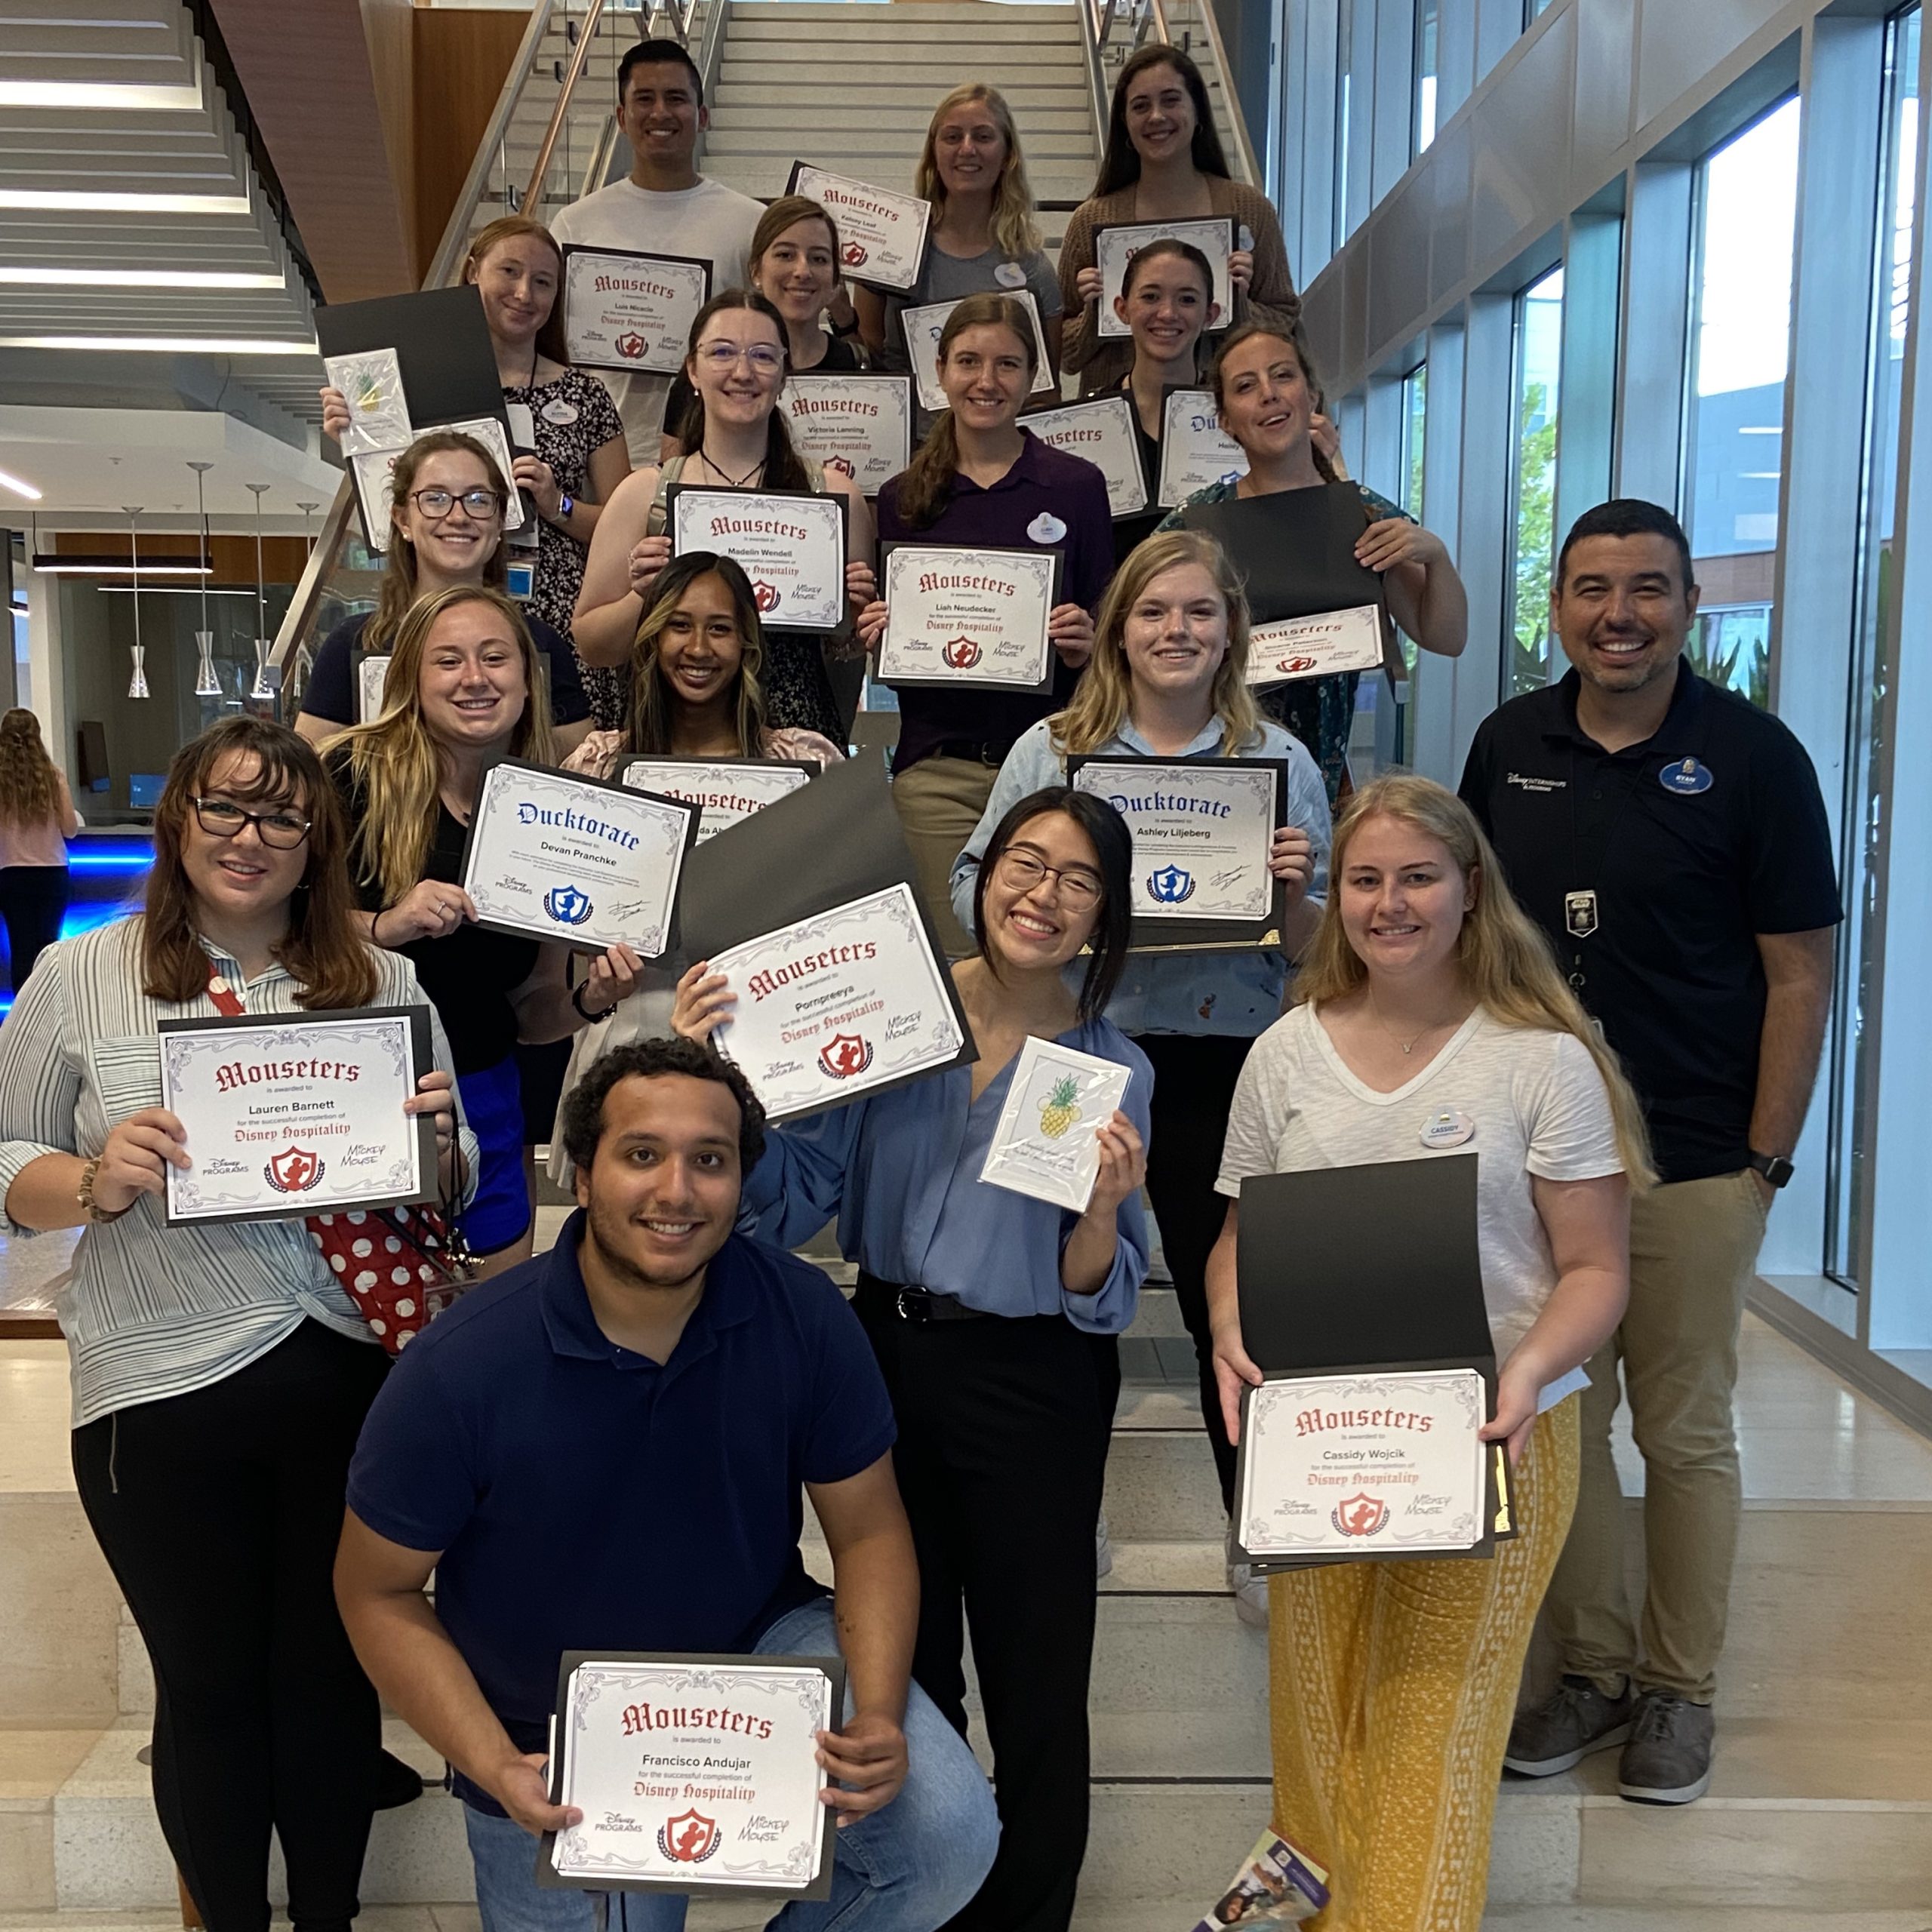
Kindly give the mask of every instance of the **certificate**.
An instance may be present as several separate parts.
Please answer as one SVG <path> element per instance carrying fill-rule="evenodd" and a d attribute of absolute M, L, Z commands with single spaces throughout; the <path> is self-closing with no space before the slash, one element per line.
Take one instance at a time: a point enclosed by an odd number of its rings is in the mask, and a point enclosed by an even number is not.
<path fill-rule="evenodd" d="M 845 617 L 846 499 L 841 494 L 705 488 L 673 485 L 667 493 L 669 526 L 674 556 L 700 550 L 728 555 L 740 565 L 750 580 L 761 618 L 769 626 L 826 631 L 838 630 Z"/>
<path fill-rule="evenodd" d="M 1057 601 L 1062 561 L 1057 550 L 971 549 L 899 543 L 884 546 L 883 595 L 888 615 L 878 648 L 875 675 L 894 687 L 967 685 L 1041 694 L 1051 688 L 1055 659 L 1048 633 L 1051 611 Z"/>
<path fill-rule="evenodd" d="M 817 1734 L 841 1722 L 844 1672 L 841 1659 L 746 1656 L 600 1656 L 571 1652 L 564 1657 L 552 1750 L 552 1801 L 582 1810 L 582 1822 L 543 1838 L 539 1884 L 601 1891 L 616 1888 L 820 1898 L 829 1896 L 834 1863 L 835 1814 L 818 1798 L 825 1777 L 816 1760 Z"/>
<path fill-rule="evenodd" d="M 324 357 L 325 368 L 329 384 L 342 392 L 351 419 L 340 441 L 345 457 L 405 448 L 415 434 L 409 415 L 399 357 L 394 348 L 381 348 L 358 353 Z"/>
<path fill-rule="evenodd" d="M 393 449 L 357 454 L 349 458 L 349 465 L 355 486 L 368 549 L 380 555 L 386 552 L 392 537 L 393 472 L 402 451 Z"/>
<path fill-rule="evenodd" d="M 355 655 L 356 687 L 356 724 L 371 722 L 381 715 L 392 654 L 386 652 L 359 652 Z"/>
<path fill-rule="evenodd" d="M 1263 686 L 1343 672 L 1374 669 L 1383 663 L 1383 644 L 1380 607 L 1369 605 L 1307 617 L 1283 619 L 1251 627 L 1246 678 L 1250 686 Z"/>
<path fill-rule="evenodd" d="M 1246 453 L 1220 426 L 1211 390 L 1175 388 L 1168 390 L 1164 396 L 1160 468 L 1155 485 L 1155 503 L 1159 508 L 1172 509 L 1183 506 L 1192 494 L 1216 483 L 1236 481 L 1247 472 Z"/>
<path fill-rule="evenodd" d="M 1134 944 L 1254 944 L 1276 936 L 1283 888 L 1268 869 L 1274 832 L 1285 817 L 1285 763 L 1279 760 L 1232 758 L 1162 760 L 1130 757 L 1088 757 L 1069 759 L 1069 783 L 1075 789 L 1104 798 L 1121 813 L 1128 827 L 1133 844 L 1132 907 Z"/>
<path fill-rule="evenodd" d="M 1127 395 L 1117 393 L 1087 400 L 1060 408 L 1027 414 L 1024 426 L 1044 442 L 1088 460 L 1100 468 L 1106 481 L 1112 515 L 1117 518 L 1141 513 L 1149 507 L 1149 487 L 1143 466 L 1133 402 Z"/>
<path fill-rule="evenodd" d="M 875 496 L 882 483 L 908 467 L 912 448 L 912 408 L 909 379 L 903 376 L 863 374 L 813 374 L 791 377 L 781 391 L 780 403 L 795 447 L 827 471 L 856 481 L 864 495 Z"/>
<path fill-rule="evenodd" d="M 833 1106 L 952 1063 L 966 1054 L 969 1040 L 949 979 L 909 884 L 900 883 L 712 955 L 709 964 L 737 996 L 729 1021 L 712 1035 L 720 1049 L 743 1069 L 771 1118 L 778 1120 Z"/>
<path fill-rule="evenodd" d="M 494 415 L 442 423 L 432 426 L 435 431 L 462 433 L 481 443 L 489 453 L 499 472 L 506 495 L 503 513 L 503 527 L 506 533 L 521 530 L 526 520 L 522 494 L 514 483 L 514 455 L 503 420 Z M 424 429 L 423 435 L 432 433 L 432 429 Z"/>
<path fill-rule="evenodd" d="M 1487 1540 L 1494 1517 L 1488 1488 L 1493 1457 L 1478 1435 L 1489 1411 L 1484 1376 L 1472 1367 L 1271 1378 L 1247 1392 L 1241 1423 L 1243 1453 L 1235 1505 L 1240 1544 L 1247 1555 L 1264 1561 L 1466 1554 Z"/>
<path fill-rule="evenodd" d="M 1120 319 L 1112 304 L 1121 294 L 1127 266 L 1140 248 L 1158 239 L 1172 238 L 1193 247 L 1207 257 L 1211 272 L 1211 300 L 1214 309 L 1206 326 L 1208 330 L 1226 330 L 1233 315 L 1233 297 L 1228 265 L 1235 238 L 1233 217 L 1103 225 L 1094 231 L 1095 263 L 1103 281 L 1097 303 L 1097 336 L 1103 340 L 1130 337 L 1131 328 Z"/>
<path fill-rule="evenodd" d="M 1131 1069 L 1117 1063 L 1029 1035 L 1017 1057 L 1007 1097 L 979 1177 L 981 1181 L 1059 1205 L 1078 1214 L 1084 1213 L 1091 1199 L 1100 1161 L 1097 1131 L 1119 1106 L 1131 1080 Z"/>
<path fill-rule="evenodd" d="M 691 325 L 711 294 L 712 264 L 705 260 L 565 245 L 562 299 L 566 345 L 571 361 L 578 367 L 675 374 L 684 368 Z"/>
<path fill-rule="evenodd" d="M 404 1106 L 432 1065 L 429 1008 L 420 1006 L 160 1021 L 161 1105 L 182 1120 L 191 1167 L 168 1169 L 165 1214 L 168 1223 L 272 1219 L 425 1201 L 435 1194 L 437 1168 L 433 1119 L 405 1114 Z"/>
<path fill-rule="evenodd" d="M 938 374 L 938 343 L 947 320 L 958 300 L 903 309 L 901 320 L 920 405 L 931 412 L 948 408 Z M 1006 295 L 1024 306 L 1031 319 L 1035 344 L 1035 374 L 1030 393 L 1057 393 L 1059 384 L 1052 369 L 1035 299 L 1029 288 L 998 288 L 986 292 Z"/>
<path fill-rule="evenodd" d="M 493 930 L 561 941 L 577 949 L 597 952 L 621 942 L 647 958 L 660 958 L 669 946 L 673 908 L 685 857 L 695 837 L 697 807 L 617 785 L 506 758 L 486 768 L 479 786 L 464 853 L 460 882 L 476 906 L 479 924 Z"/>
<path fill-rule="evenodd" d="M 932 205 L 921 196 L 884 190 L 856 178 L 827 171 L 800 161 L 794 163 L 786 192 L 818 201 L 836 223 L 841 272 L 881 290 L 904 291 L 916 285 L 924 260 Z"/>
<path fill-rule="evenodd" d="M 696 843 L 701 845 L 718 832 L 785 797 L 809 782 L 818 768 L 804 762 L 731 759 L 710 760 L 665 757 L 629 758 L 618 774 L 620 782 L 627 787 L 683 801 L 700 808 Z"/>

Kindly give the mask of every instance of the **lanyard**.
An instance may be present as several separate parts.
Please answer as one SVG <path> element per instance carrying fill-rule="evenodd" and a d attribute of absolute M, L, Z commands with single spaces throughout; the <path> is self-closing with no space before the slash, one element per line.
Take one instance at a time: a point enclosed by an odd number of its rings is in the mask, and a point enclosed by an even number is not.
<path fill-rule="evenodd" d="M 1578 823 L 1578 801 L 1585 771 L 1574 740 L 1570 752 L 1571 877 L 1576 883 L 1564 892 L 1564 923 L 1571 943 L 1568 980 L 1572 988 L 1580 992 L 1586 983 L 1583 945 L 1601 931 L 1601 907 L 1598 884 L 1612 831 L 1617 826 L 1650 769 L 1654 752 L 1647 749 L 1631 764 L 1620 794 L 1586 840 Z M 1595 770 L 1604 777 L 1617 768 L 1616 755 L 1605 753 Z"/>

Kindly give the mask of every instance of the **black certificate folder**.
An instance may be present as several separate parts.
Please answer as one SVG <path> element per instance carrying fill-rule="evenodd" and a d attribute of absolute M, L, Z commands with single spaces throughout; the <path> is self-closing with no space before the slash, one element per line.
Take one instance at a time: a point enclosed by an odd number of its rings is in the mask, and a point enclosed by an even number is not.
<path fill-rule="evenodd" d="M 1183 511 L 1183 524 L 1211 535 L 1220 542 L 1244 582 L 1254 621 L 1264 623 L 1383 603 L 1382 577 L 1355 560 L 1355 547 L 1368 525 L 1369 516 L 1357 486 L 1344 482 L 1193 506 Z"/>

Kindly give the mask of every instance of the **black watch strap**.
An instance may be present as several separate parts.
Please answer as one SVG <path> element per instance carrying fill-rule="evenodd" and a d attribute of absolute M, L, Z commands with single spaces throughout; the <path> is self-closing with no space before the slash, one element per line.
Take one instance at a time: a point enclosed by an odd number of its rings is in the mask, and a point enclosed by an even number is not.
<path fill-rule="evenodd" d="M 1786 1157 L 1761 1153 L 1754 1149 L 1747 1149 L 1747 1165 L 1761 1176 L 1774 1189 L 1782 1189 L 1789 1182 L 1795 1171 L 1792 1162 Z"/>

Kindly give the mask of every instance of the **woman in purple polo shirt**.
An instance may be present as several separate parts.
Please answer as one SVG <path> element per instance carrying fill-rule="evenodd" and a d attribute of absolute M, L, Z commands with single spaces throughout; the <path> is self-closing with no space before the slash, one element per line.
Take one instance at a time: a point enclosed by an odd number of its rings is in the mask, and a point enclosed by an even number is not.
<path fill-rule="evenodd" d="M 990 293 L 966 297 L 952 310 L 938 342 L 938 368 L 948 402 L 908 469 L 881 487 L 876 503 L 881 541 L 915 540 L 951 546 L 1059 549 L 1064 558 L 1060 604 L 1052 611 L 1050 635 L 1059 658 L 1051 692 L 1015 695 L 982 688 L 906 689 L 900 694 L 900 734 L 894 760 L 894 795 L 917 868 L 919 887 L 949 953 L 963 958 L 975 949 L 950 912 L 949 881 L 952 863 L 978 825 L 1005 754 L 1029 726 L 1065 705 L 1093 645 L 1093 614 L 1112 570 L 1113 536 L 1106 482 L 1095 465 L 1048 446 L 1021 426 L 1018 416 L 1035 380 L 1036 346 L 1026 308 L 1013 297 Z M 859 632 L 868 650 L 875 647 L 886 624 L 888 605 L 876 600 L 860 613 Z"/>

